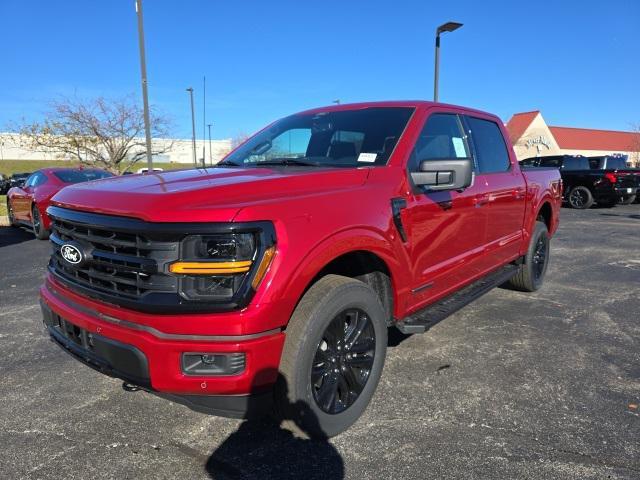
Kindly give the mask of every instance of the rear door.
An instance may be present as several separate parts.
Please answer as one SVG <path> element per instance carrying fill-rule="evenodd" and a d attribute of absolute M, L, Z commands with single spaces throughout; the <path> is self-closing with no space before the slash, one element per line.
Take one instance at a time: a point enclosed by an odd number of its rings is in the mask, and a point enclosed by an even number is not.
<path fill-rule="evenodd" d="M 526 183 L 515 158 L 507 147 L 502 129 L 494 119 L 466 116 L 465 120 L 469 129 L 478 170 L 477 183 L 483 184 L 486 190 L 486 196 L 483 200 L 484 213 L 487 219 L 485 243 L 484 268 L 488 270 L 513 260 L 518 256 L 522 241 L 526 196 Z"/>
<path fill-rule="evenodd" d="M 455 289 L 479 273 L 485 235 L 486 217 L 480 204 L 487 193 L 485 183 L 476 181 L 473 185 L 461 191 L 447 191 L 433 192 L 421 187 L 415 187 L 407 199 L 407 206 L 403 213 L 407 227 L 407 250 L 413 267 L 412 304 L 409 309 L 417 308 Z M 461 117 L 455 113 L 437 111 L 429 115 L 425 122 L 409 159 L 408 166 L 409 172 L 418 170 L 419 162 L 442 159 L 470 158 L 471 154 Z"/>

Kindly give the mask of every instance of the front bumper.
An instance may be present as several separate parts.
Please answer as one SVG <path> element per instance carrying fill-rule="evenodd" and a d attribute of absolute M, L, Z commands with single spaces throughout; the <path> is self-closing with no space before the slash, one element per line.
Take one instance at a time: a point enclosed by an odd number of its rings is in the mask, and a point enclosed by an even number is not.
<path fill-rule="evenodd" d="M 48 280 L 41 289 L 41 302 L 44 323 L 52 340 L 83 363 L 107 375 L 115 377 L 155 394 L 186 405 L 193 409 L 223 416 L 245 417 L 260 413 L 269 407 L 271 388 L 277 379 L 279 363 L 285 336 L 280 329 L 257 334 L 233 336 L 167 334 L 150 327 L 122 320 L 79 302 L 75 295 Z M 186 352 L 200 352 L 218 354 L 242 352 L 246 355 L 245 369 L 236 375 L 218 376 L 197 376 L 183 374 L 180 357 Z"/>

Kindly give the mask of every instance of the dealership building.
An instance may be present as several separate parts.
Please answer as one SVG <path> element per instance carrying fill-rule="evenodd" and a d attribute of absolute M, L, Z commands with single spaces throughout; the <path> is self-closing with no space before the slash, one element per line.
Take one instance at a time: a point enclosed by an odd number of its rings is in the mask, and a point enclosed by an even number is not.
<path fill-rule="evenodd" d="M 514 114 L 506 125 L 512 143 L 518 160 L 538 156 L 563 155 L 561 154 L 591 156 L 614 155 L 618 154 L 627 156 L 627 163 L 631 166 L 640 167 L 640 132 L 632 132 L 552 126 L 547 125 L 540 111 L 532 111 Z"/>

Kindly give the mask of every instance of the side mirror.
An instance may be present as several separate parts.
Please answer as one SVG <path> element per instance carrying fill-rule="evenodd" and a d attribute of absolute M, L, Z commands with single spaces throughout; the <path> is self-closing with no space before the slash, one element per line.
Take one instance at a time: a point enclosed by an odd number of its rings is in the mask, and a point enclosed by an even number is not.
<path fill-rule="evenodd" d="M 471 158 L 458 158 L 454 159 L 425 160 L 420 162 L 418 172 L 411 172 L 411 177 L 415 185 L 426 187 L 432 191 L 455 190 L 460 190 L 468 187 L 472 185 L 473 177 L 473 163 Z"/>

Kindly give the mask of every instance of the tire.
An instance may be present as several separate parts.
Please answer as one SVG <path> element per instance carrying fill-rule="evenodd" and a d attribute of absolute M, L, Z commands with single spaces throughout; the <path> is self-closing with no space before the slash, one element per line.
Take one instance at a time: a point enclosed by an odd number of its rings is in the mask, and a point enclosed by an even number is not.
<path fill-rule="evenodd" d="M 626 196 L 620 197 L 620 198 L 618 202 L 619 204 L 626 205 L 632 204 L 634 203 L 636 199 L 636 195 L 635 194 L 633 195 Z"/>
<path fill-rule="evenodd" d="M 508 286 L 516 290 L 527 292 L 532 292 L 536 291 L 542 286 L 548 265 L 550 249 L 550 241 L 548 231 L 545 223 L 537 220 L 527 253 L 524 260 L 515 276 L 509 280 Z M 541 253 L 540 249 L 544 250 Z"/>
<path fill-rule="evenodd" d="M 583 186 L 578 186 L 571 189 L 568 198 L 568 202 L 572 208 L 579 209 L 588 209 L 593 205 L 594 201 L 593 196 L 588 188 Z"/>
<path fill-rule="evenodd" d="M 49 232 L 44 227 L 40 213 L 38 207 L 34 204 L 32 207 L 32 226 L 33 232 L 37 239 L 42 240 L 46 240 L 49 236 Z"/>
<path fill-rule="evenodd" d="M 13 214 L 13 211 L 9 198 L 7 198 L 6 203 L 8 220 L 11 227 L 18 227 L 18 225 L 15 220 L 15 218 Z"/>
<path fill-rule="evenodd" d="M 334 436 L 346 430 L 361 416 L 372 398 L 383 369 L 387 344 L 387 329 L 384 311 L 375 292 L 369 286 L 358 280 L 336 275 L 327 275 L 316 282 L 304 295 L 293 314 L 286 331 L 286 338 L 280 365 L 280 373 L 274 392 L 276 417 L 283 422 L 283 426 L 304 437 L 322 439 Z"/>

